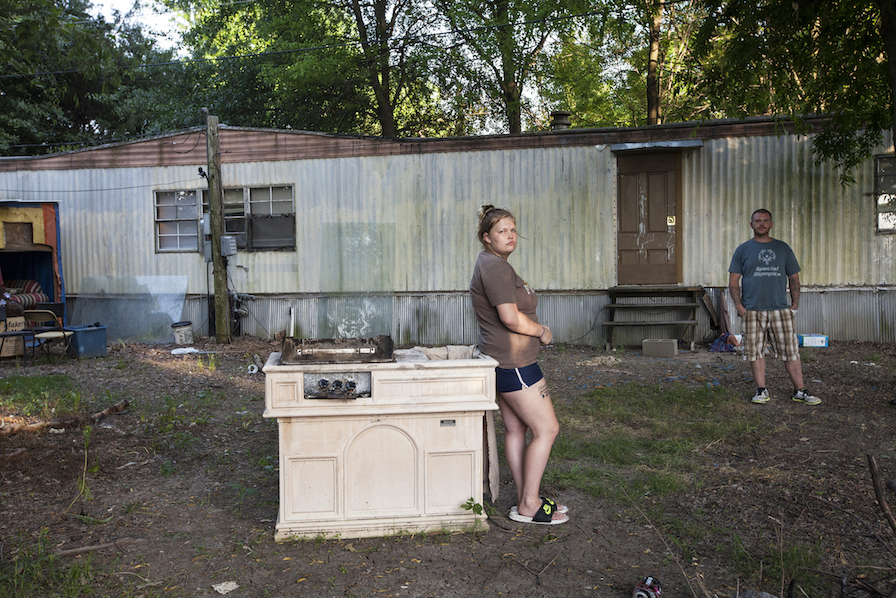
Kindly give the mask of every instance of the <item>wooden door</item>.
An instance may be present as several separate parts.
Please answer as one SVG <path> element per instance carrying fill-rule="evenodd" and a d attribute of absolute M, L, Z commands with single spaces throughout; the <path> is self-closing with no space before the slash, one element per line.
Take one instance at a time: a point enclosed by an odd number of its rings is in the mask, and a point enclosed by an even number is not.
<path fill-rule="evenodd" d="M 676 189 L 677 153 L 666 152 L 647 154 L 621 154 L 617 156 L 617 201 L 618 285 L 677 284 L 679 275 L 676 230 L 677 226 Z"/>

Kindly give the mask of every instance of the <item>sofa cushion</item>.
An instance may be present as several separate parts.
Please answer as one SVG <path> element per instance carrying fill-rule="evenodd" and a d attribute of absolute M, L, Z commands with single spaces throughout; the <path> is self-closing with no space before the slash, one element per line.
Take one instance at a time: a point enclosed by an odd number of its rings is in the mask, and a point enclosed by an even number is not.
<path fill-rule="evenodd" d="M 38 303 L 48 302 L 49 298 L 43 291 L 42 287 L 37 281 L 28 279 L 11 279 L 4 282 L 6 289 L 18 289 L 17 293 L 11 295 L 9 302 L 20 304 L 23 308 L 29 308 L 33 307 Z"/>
<path fill-rule="evenodd" d="M 7 289 L 18 289 L 17 294 L 25 294 L 34 293 L 43 294 L 44 292 L 40 284 L 36 280 L 26 279 L 11 279 L 4 282 Z"/>

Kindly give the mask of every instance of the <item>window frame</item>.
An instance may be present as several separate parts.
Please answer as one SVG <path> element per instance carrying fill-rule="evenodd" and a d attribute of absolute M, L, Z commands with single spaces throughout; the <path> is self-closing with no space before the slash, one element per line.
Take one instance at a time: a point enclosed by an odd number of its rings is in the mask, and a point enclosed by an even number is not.
<path fill-rule="evenodd" d="M 156 253 L 185 253 L 201 251 L 201 229 L 199 223 L 201 206 L 200 201 L 200 191 L 196 189 L 157 190 L 153 192 L 154 240 Z M 193 206 L 179 204 L 179 196 L 189 196 L 193 196 Z M 170 203 L 160 203 L 162 197 L 171 197 L 174 201 Z M 193 210 L 193 215 L 189 214 L 185 217 L 179 213 L 183 210 Z M 172 239 L 176 241 L 173 247 L 162 241 L 166 239 Z M 192 239 L 190 246 L 185 246 L 182 241 L 188 239 Z M 172 226 L 176 229 L 172 231 L 162 230 Z M 173 214 L 162 214 L 172 210 Z"/>
<path fill-rule="evenodd" d="M 225 187 L 222 191 L 225 197 L 225 233 L 236 237 L 238 250 L 250 252 L 273 251 L 295 251 L 296 245 L 295 184 L 274 184 L 237 187 Z M 259 227 L 257 221 L 261 219 L 269 220 L 274 219 L 282 220 L 284 224 L 279 227 L 263 227 L 269 230 L 276 228 L 290 230 L 289 239 L 283 238 L 278 239 L 260 238 L 258 234 Z M 238 203 L 234 201 L 226 202 L 228 193 L 235 195 L 234 191 L 240 191 L 242 196 L 242 214 L 235 216 L 227 216 L 228 205 L 234 206 Z M 208 190 L 203 190 L 201 207 L 203 218 L 208 212 Z M 253 206 L 265 206 L 265 208 L 253 210 Z M 285 206 L 290 211 L 283 211 Z"/>
<path fill-rule="evenodd" d="M 896 234 L 896 154 L 881 154 L 875 156 L 875 169 L 873 198 L 874 198 L 875 233 L 881 235 Z M 882 221 L 888 221 L 888 227 L 881 227 Z M 886 168 L 882 167 L 885 160 L 888 164 Z M 888 207 L 882 210 L 882 204 Z M 884 195 L 886 199 L 882 202 Z"/>

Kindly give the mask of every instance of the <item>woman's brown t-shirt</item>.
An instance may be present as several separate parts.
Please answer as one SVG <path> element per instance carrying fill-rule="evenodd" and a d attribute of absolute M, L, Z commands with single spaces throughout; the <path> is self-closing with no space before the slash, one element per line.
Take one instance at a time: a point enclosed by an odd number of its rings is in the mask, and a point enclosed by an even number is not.
<path fill-rule="evenodd" d="M 519 311 L 534 321 L 538 322 L 536 311 L 538 300 L 535 293 L 506 260 L 485 250 L 480 255 L 475 266 L 470 287 L 473 305 L 480 329 L 478 344 L 481 351 L 498 361 L 500 367 L 509 369 L 523 367 L 534 364 L 541 345 L 537 337 L 518 334 L 510 330 L 501 322 L 496 306 L 507 302 L 516 304 Z"/>

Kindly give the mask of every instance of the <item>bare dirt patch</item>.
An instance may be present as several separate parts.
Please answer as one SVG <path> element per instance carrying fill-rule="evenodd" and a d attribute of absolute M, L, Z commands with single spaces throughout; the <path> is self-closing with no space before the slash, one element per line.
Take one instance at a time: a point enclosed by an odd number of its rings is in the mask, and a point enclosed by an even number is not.
<path fill-rule="evenodd" d="M 655 500 L 666 515 L 704 530 L 685 552 L 670 532 L 660 532 L 632 505 L 606 502 L 561 488 L 545 488 L 572 508 L 570 524 L 547 528 L 514 523 L 505 518 L 515 494 L 503 469 L 504 484 L 487 533 L 409 535 L 386 538 L 275 543 L 273 537 L 278 502 L 277 423 L 263 419 L 264 376 L 247 367 L 279 348 L 270 342 L 244 336 L 223 347 L 200 339 L 194 346 L 210 355 L 171 355 L 172 346 L 111 345 L 107 357 L 20 369 L 11 360 L 0 361 L 0 376 L 63 373 L 94 413 L 126 398 L 130 407 L 92 426 L 86 453 L 84 428 L 0 436 L 0 557 L 6 560 L 21 542 L 35 543 L 42 532 L 65 559 L 92 559 L 90 587 L 100 596 L 218 596 L 215 585 L 230 581 L 239 586 L 229 596 L 338 596 L 451 597 L 515 595 L 536 596 L 629 596 L 639 577 L 654 575 L 662 581 L 664 597 L 704 595 L 694 581 L 698 572 L 717 596 L 735 596 L 740 575 L 731 565 L 732 545 L 720 546 L 711 529 L 735 530 L 746 548 L 806 539 L 819 543 L 829 558 L 810 574 L 831 579 L 832 593 L 844 572 L 851 578 L 865 565 L 880 573 L 863 578 L 888 588 L 893 584 L 896 540 L 876 501 L 866 458 L 874 455 L 885 478 L 896 479 L 894 438 L 896 350 L 892 345 L 845 343 L 804 351 L 804 374 L 810 389 L 824 400 L 817 408 L 790 401 L 789 383 L 780 364 L 769 365 L 772 401 L 757 407 L 774 431 L 749 445 L 709 447 L 719 472 L 692 491 Z M 596 387 L 626 383 L 729 386 L 748 402 L 753 389 L 748 366 L 738 355 L 709 353 L 705 347 L 667 359 L 645 358 L 637 351 L 607 353 L 588 347 L 549 347 L 540 359 L 555 401 L 568 401 Z M 78 493 L 81 479 L 90 493 Z M 852 586 L 848 595 L 865 596 Z"/>

